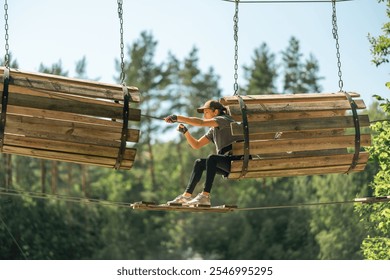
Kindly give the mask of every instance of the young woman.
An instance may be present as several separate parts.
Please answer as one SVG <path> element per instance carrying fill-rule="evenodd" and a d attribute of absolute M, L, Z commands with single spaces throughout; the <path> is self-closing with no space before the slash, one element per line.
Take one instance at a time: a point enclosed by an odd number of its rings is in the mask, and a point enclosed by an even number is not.
<path fill-rule="evenodd" d="M 226 114 L 226 108 L 219 102 L 215 100 L 209 100 L 201 107 L 196 110 L 200 113 L 203 113 L 203 118 L 180 116 L 182 115 L 171 115 L 165 118 L 166 123 L 173 123 L 177 122 L 181 123 L 178 127 L 178 131 L 184 134 L 187 141 L 192 148 L 198 149 L 210 143 L 214 143 L 216 150 L 216 154 L 210 155 L 206 158 L 197 159 L 194 164 L 191 176 L 184 193 L 172 200 L 167 202 L 168 204 L 173 203 L 180 203 L 183 205 L 192 206 L 200 204 L 205 205 L 211 205 L 210 194 L 214 179 L 216 174 L 227 176 L 230 173 L 231 161 L 235 158 L 231 155 L 232 143 L 243 140 L 243 136 L 233 136 L 231 130 L 230 124 L 235 121 L 230 116 Z M 198 139 L 194 138 L 182 123 L 194 126 L 201 126 L 210 128 L 206 134 Z M 193 198 L 192 194 L 197 184 L 200 180 L 204 171 L 206 171 L 206 178 L 203 191 Z"/>

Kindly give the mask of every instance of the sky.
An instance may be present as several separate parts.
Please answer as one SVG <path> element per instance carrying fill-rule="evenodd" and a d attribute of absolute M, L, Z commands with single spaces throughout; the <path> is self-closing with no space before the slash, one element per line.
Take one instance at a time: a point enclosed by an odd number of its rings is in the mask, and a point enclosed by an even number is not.
<path fill-rule="evenodd" d="M 70 76 L 74 75 L 75 64 L 85 55 L 87 62 L 87 76 L 92 79 L 99 78 L 100 82 L 115 83 L 116 70 L 114 61 L 120 57 L 119 20 L 117 10 L 117 0 L 8 0 L 9 28 L 9 43 L 10 51 L 22 70 L 36 72 L 42 62 L 46 67 L 61 60 L 64 69 L 69 70 Z M 125 45 L 130 45 L 139 38 L 142 31 L 150 32 L 158 43 L 155 58 L 157 64 L 166 61 L 169 51 L 182 61 L 194 47 L 199 48 L 199 65 L 203 71 L 207 71 L 211 66 L 220 77 L 220 87 L 224 96 L 233 95 L 234 73 L 234 51 L 233 28 L 234 3 L 220 0 L 123 0 Z M 277 4 L 239 4 L 238 63 L 239 84 L 244 85 L 242 65 L 249 66 L 255 50 L 265 41 L 280 63 L 280 53 L 288 47 L 289 40 L 293 36 L 299 40 L 302 53 L 306 59 L 311 53 L 320 63 L 319 75 L 325 78 L 321 82 L 324 92 L 335 92 L 339 90 L 335 41 L 332 35 L 331 3 Z M 389 93 L 384 84 L 390 80 L 390 68 L 389 64 L 377 68 L 371 61 L 370 45 L 367 38 L 368 33 L 377 36 L 382 33 L 381 28 L 388 19 L 385 12 L 385 4 L 372 0 L 356 0 L 337 3 L 338 30 L 341 56 L 341 68 L 344 85 L 343 90 L 360 93 L 367 104 L 371 103 L 373 93 L 387 97 Z M 4 38 L 4 16 L 0 16 L 0 25 L 2 32 L 0 39 L 0 47 L 5 45 Z"/>

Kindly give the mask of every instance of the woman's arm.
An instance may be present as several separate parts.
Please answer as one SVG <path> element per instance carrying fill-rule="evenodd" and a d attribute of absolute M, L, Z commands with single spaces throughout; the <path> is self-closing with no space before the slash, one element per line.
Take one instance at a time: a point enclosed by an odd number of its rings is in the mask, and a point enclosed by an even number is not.
<path fill-rule="evenodd" d="M 177 119 L 178 122 L 188 124 L 193 126 L 212 127 L 218 127 L 218 123 L 213 119 L 205 119 L 194 117 L 188 117 L 179 115 L 178 114 Z"/>

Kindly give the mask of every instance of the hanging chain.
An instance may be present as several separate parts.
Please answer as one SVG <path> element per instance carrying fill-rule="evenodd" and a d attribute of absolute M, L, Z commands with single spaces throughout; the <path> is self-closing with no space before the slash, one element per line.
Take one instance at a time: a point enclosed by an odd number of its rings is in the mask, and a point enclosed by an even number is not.
<path fill-rule="evenodd" d="M 336 51 L 337 61 L 339 82 L 339 91 L 342 92 L 343 90 L 343 84 L 341 66 L 340 53 L 340 49 L 339 42 L 337 22 L 336 9 L 336 0 L 332 0 L 332 11 L 333 9 L 332 16 L 332 22 L 333 28 L 332 30 L 333 36 L 336 42 Z"/>
<path fill-rule="evenodd" d="M 9 36 L 8 31 L 9 27 L 8 22 L 8 5 L 7 0 L 5 0 L 4 9 L 5 15 L 4 13 L 5 23 L 5 50 L 4 64 L 8 69 L 9 63 Z"/>
<path fill-rule="evenodd" d="M 124 53 L 124 49 L 123 30 L 123 10 L 122 6 L 123 4 L 123 0 L 119 0 L 117 1 L 118 5 L 118 14 L 120 22 L 120 44 L 121 56 L 120 54 L 121 62 L 121 69 L 120 80 L 121 84 L 125 85 L 125 72 Z"/>
<path fill-rule="evenodd" d="M 238 95 L 238 23 L 239 19 L 238 15 L 239 9 L 239 0 L 235 0 L 235 13 L 233 18 L 234 24 L 234 39 L 235 43 L 234 52 L 234 95 Z"/>

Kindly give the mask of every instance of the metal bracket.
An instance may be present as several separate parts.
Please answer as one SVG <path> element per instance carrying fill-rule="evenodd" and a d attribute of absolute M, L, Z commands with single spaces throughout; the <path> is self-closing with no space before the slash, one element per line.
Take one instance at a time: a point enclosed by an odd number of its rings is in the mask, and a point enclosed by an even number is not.
<path fill-rule="evenodd" d="M 120 167 L 123 160 L 126 149 L 126 142 L 128 135 L 128 127 L 129 109 L 130 93 L 129 95 L 128 89 L 126 85 L 122 85 L 123 92 L 124 96 L 123 113 L 123 122 L 121 136 L 121 141 L 116 162 L 114 167 L 118 170 Z"/>
<path fill-rule="evenodd" d="M 357 111 L 357 106 L 355 102 L 350 95 L 346 92 L 344 92 L 349 102 L 351 107 L 353 120 L 355 129 L 355 150 L 351 165 L 350 166 L 346 173 L 347 174 L 353 170 L 356 166 L 358 163 L 360 152 L 361 144 L 360 146 L 361 141 L 361 137 L 360 126 L 359 117 Z"/>
<path fill-rule="evenodd" d="M 244 153 L 243 164 L 241 172 L 240 177 L 245 177 L 248 171 L 248 165 L 250 156 L 249 149 L 250 149 L 249 144 L 249 127 L 247 115 L 247 108 L 241 96 L 237 96 L 239 103 L 242 116 L 243 133 L 244 137 Z"/>
<path fill-rule="evenodd" d="M 7 106 L 8 102 L 9 88 L 10 76 L 10 72 L 8 67 L 4 67 L 4 73 L 3 78 L 4 76 L 3 87 L 2 97 L 1 106 L 2 104 L 0 119 L 0 148 L 2 152 L 2 150 L 4 143 L 5 130 L 6 120 Z"/>

